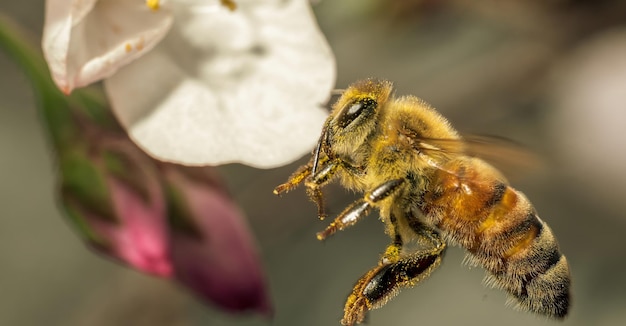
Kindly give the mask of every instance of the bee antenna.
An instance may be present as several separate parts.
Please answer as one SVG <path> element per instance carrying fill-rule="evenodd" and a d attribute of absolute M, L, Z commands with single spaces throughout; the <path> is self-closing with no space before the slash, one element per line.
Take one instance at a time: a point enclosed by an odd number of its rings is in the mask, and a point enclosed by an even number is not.
<path fill-rule="evenodd" d="M 331 95 L 342 95 L 345 91 L 345 89 L 334 89 L 331 91 Z"/>
<path fill-rule="evenodd" d="M 322 133 L 319 139 L 316 147 L 314 153 L 313 161 L 313 165 L 311 173 L 312 176 L 315 175 L 319 164 L 318 165 L 320 153 L 323 145 L 327 140 L 327 136 L 328 124 L 325 124 L 322 130 Z"/>

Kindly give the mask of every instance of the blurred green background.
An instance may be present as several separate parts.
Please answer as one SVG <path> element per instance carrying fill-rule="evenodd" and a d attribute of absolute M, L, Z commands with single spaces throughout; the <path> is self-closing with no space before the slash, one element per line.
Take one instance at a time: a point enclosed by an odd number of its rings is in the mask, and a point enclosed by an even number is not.
<path fill-rule="evenodd" d="M 372 76 L 394 80 L 398 94 L 417 94 L 438 108 L 462 132 L 500 135 L 526 145 L 543 159 L 544 168 L 513 178 L 515 187 L 526 193 L 556 235 L 570 263 L 573 280 L 573 303 L 569 317 L 561 325 L 626 325 L 626 203 L 626 132 L 621 131 L 626 123 L 626 6 L 623 1 L 517 1 L 355 0 L 325 0 L 314 6 L 319 22 L 337 56 L 339 89 L 358 79 Z M 55 201 L 54 166 L 38 119 L 28 81 L 4 54 L 0 54 L 0 307 L 0 325 L 139 325 L 338 325 L 345 299 L 358 277 L 376 263 L 388 240 L 376 215 L 320 244 L 314 234 L 329 223 L 317 221 L 315 208 L 301 189 L 278 198 L 270 192 L 305 160 L 280 169 L 258 170 L 237 165 L 221 167 L 234 195 L 247 214 L 265 262 L 276 311 L 273 321 L 247 315 L 233 316 L 200 304 L 177 285 L 138 274 L 105 260 L 87 250 L 58 211 Z M 416 288 L 403 291 L 396 299 L 370 314 L 369 325 L 550 325 L 558 323 L 505 307 L 505 294 L 482 286 L 483 270 L 462 266 L 463 250 L 452 247 L 438 271 Z M 39 36 L 43 22 L 43 1 L 39 0 L 2 1 L 0 10 Z M 330 214 L 339 212 L 355 197 L 334 185 L 327 192 Z"/>

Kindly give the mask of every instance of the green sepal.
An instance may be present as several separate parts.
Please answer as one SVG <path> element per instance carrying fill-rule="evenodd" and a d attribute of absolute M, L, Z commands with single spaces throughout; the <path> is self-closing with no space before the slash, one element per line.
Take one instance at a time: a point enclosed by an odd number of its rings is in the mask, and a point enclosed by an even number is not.
<path fill-rule="evenodd" d="M 87 157 L 86 151 L 76 149 L 65 151 L 61 157 L 59 166 L 61 174 L 61 192 L 64 197 L 68 196 L 72 198 L 75 205 L 79 205 L 81 211 L 88 212 L 111 222 L 117 222 L 114 210 L 110 192 L 103 169 Z"/>
<path fill-rule="evenodd" d="M 175 232 L 181 233 L 193 238 L 202 239 L 202 235 L 193 221 L 190 210 L 189 210 L 187 201 L 182 192 L 171 184 L 168 179 L 164 187 L 167 204 L 167 213 L 168 223 L 171 229 Z"/>
<path fill-rule="evenodd" d="M 153 173 L 153 165 L 151 161 L 138 150 L 134 147 L 129 146 L 125 151 L 120 148 L 110 148 L 102 149 L 101 153 L 101 159 L 104 167 L 108 175 L 113 176 L 135 192 L 144 202 L 149 204 L 150 200 L 150 178 Z"/>
<path fill-rule="evenodd" d="M 95 232 L 86 222 L 87 218 L 84 216 L 85 212 L 77 205 L 75 200 L 68 196 L 63 199 L 63 203 L 65 214 L 68 219 L 78 233 L 83 236 L 84 239 L 100 246 L 106 246 L 106 241 Z"/>

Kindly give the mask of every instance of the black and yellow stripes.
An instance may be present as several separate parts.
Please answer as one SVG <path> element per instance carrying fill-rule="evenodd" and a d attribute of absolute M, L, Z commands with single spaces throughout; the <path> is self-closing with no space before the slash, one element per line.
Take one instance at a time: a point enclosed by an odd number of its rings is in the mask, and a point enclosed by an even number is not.
<path fill-rule="evenodd" d="M 505 290 L 517 299 L 517 304 L 520 308 L 557 318 L 562 318 L 567 314 L 570 300 L 569 288 L 570 284 L 569 268 L 565 257 L 560 251 L 550 228 L 535 214 L 530 214 L 526 217 L 531 221 L 533 226 L 538 225 L 539 227 L 527 233 L 534 236 L 533 240 L 527 243 L 523 242 L 505 255 L 503 269 L 499 271 L 493 271 L 489 282 L 494 285 Z"/>
<path fill-rule="evenodd" d="M 445 238 L 466 248 L 469 253 L 467 261 L 473 265 L 484 267 L 489 273 L 487 284 L 506 290 L 520 308 L 560 319 L 567 314 L 569 303 L 569 288 L 570 282 L 569 269 L 566 258 L 560 252 L 555 238 L 550 229 L 537 215 L 534 208 L 522 193 L 508 186 L 494 169 L 485 163 L 477 159 L 464 158 L 451 162 L 438 172 L 432 183 L 431 196 L 427 195 L 423 210 L 427 219 L 439 229 Z"/>

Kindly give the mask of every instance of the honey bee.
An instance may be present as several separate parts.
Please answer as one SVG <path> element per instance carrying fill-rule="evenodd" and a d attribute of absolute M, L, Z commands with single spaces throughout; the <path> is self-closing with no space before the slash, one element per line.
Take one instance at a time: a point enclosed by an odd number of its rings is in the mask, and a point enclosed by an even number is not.
<path fill-rule="evenodd" d="M 348 87 L 334 105 L 332 112 L 324 124 L 320 138 L 309 163 L 299 168 L 286 182 L 275 189 L 274 194 L 281 194 L 304 183 L 308 195 L 317 204 L 319 218 L 325 218 L 325 212 L 321 188 L 336 178 L 346 188 L 365 194 L 343 210 L 326 229 L 316 235 L 321 240 L 355 224 L 376 208 L 391 240 L 376 266 L 358 280 L 346 302 L 342 325 L 360 324 L 368 311 L 382 306 L 403 288 L 412 287 L 430 275 L 440 264 L 448 244 L 461 246 L 467 250 L 467 260 L 471 265 L 483 267 L 487 271 L 486 284 L 507 291 L 511 302 L 521 309 L 554 318 L 564 318 L 568 312 L 570 280 L 569 266 L 550 228 L 539 216 L 524 194 L 511 187 L 499 171 L 484 161 L 471 155 L 467 144 L 443 116 L 421 99 L 412 96 L 394 97 L 392 83 L 383 80 L 367 79 L 355 83 Z"/>

